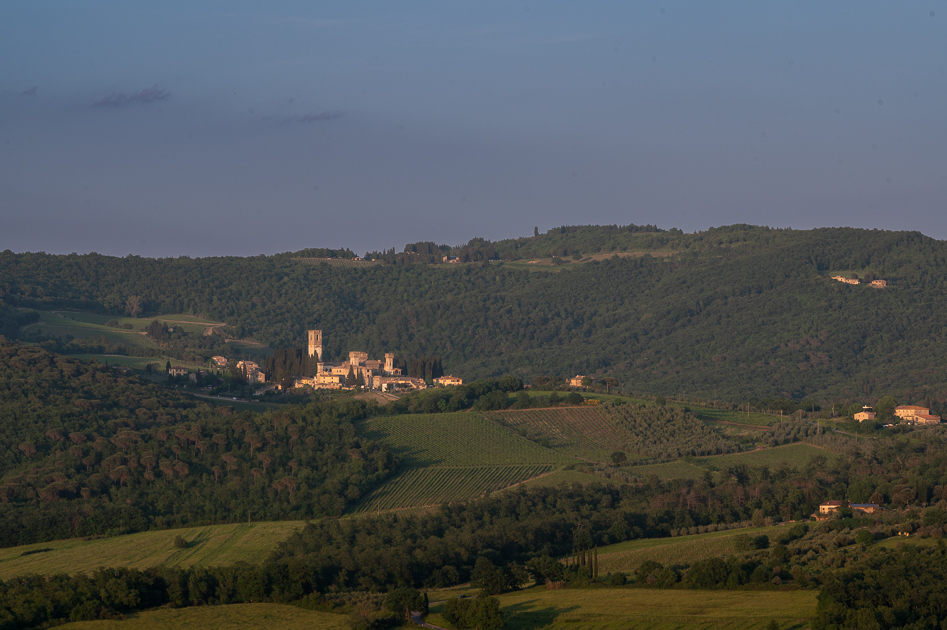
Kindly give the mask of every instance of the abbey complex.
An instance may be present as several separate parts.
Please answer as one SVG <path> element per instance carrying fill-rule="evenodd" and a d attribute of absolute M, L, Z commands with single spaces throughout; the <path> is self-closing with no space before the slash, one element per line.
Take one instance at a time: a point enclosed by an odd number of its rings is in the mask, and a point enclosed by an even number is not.
<path fill-rule="evenodd" d="M 427 385 L 425 380 L 404 375 L 400 368 L 395 367 L 395 354 L 389 353 L 384 354 L 384 360 L 370 359 L 365 351 L 350 351 L 348 361 L 337 362 L 323 361 L 323 338 L 321 330 L 308 330 L 308 357 L 316 361 L 315 375 L 307 377 L 300 377 L 295 380 L 294 387 L 311 387 L 315 389 L 343 389 L 357 387 L 364 387 L 384 392 L 400 389 L 425 389 Z M 433 380 L 438 385 L 461 385 L 463 380 L 450 376 L 443 376 Z"/>

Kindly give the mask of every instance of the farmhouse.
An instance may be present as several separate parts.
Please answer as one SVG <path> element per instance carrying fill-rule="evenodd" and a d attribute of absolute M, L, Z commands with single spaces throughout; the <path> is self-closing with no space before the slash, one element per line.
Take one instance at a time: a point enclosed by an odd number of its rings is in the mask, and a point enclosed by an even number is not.
<path fill-rule="evenodd" d="M 234 368 L 238 371 L 245 372 L 247 380 L 250 384 L 264 383 L 266 382 L 266 378 L 265 374 L 257 363 L 250 361 L 239 361 Z"/>
<path fill-rule="evenodd" d="M 840 276 L 833 276 L 832 279 L 844 283 L 856 285 L 860 284 L 860 280 L 857 278 L 847 278 Z"/>
<path fill-rule="evenodd" d="M 941 422 L 941 417 L 936 415 L 931 415 L 929 408 L 917 406 L 905 405 L 896 407 L 894 412 L 902 421 L 925 425 L 932 424 L 937 424 Z"/>
<path fill-rule="evenodd" d="M 887 281 L 883 279 L 876 279 L 878 280 L 873 280 L 870 284 L 870 286 L 879 288 L 883 288 L 887 286 Z"/>
<path fill-rule="evenodd" d="M 581 387 L 583 384 L 583 380 L 587 377 L 584 375 L 577 375 L 573 378 L 569 379 L 570 386 L 575 387 Z"/>
<path fill-rule="evenodd" d="M 170 376 L 175 377 L 181 376 L 185 376 L 188 374 L 188 370 L 186 367 L 176 366 L 171 368 L 168 372 Z"/>
<path fill-rule="evenodd" d="M 878 504 L 868 503 L 850 503 L 836 500 L 823 502 L 819 507 L 818 513 L 813 516 L 818 520 L 824 520 L 829 518 L 841 508 L 847 505 L 855 514 L 873 514 L 881 509 Z"/>
<path fill-rule="evenodd" d="M 872 420 L 876 419 L 876 415 L 873 411 L 871 407 L 867 406 L 863 406 L 862 411 L 858 413 L 854 414 L 854 419 L 860 422 L 868 420 Z"/>
<path fill-rule="evenodd" d="M 228 358 L 221 356 L 214 356 L 211 360 L 217 368 L 225 368 L 228 364 Z"/>
<path fill-rule="evenodd" d="M 463 385 L 462 379 L 448 375 L 447 375 L 434 379 L 434 383 L 443 386 L 458 386 Z"/>

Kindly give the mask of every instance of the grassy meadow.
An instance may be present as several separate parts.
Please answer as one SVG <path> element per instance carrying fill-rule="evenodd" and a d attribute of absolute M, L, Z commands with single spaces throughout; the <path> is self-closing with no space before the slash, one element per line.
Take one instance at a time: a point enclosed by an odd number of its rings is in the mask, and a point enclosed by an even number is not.
<path fill-rule="evenodd" d="M 744 464 L 750 466 L 767 466 L 774 467 L 785 463 L 797 468 L 805 467 L 815 456 L 829 457 L 833 454 L 821 448 L 804 443 L 793 443 L 786 445 L 735 454 L 720 455 L 701 459 L 700 462 L 707 463 L 719 468 L 737 464 Z"/>
<path fill-rule="evenodd" d="M 477 413 L 459 412 L 455 413 L 379 417 L 361 423 L 360 430 L 367 438 L 386 444 L 411 467 L 432 466 L 466 466 L 470 467 L 575 463 L 577 459 L 541 446 L 487 420 Z"/>
<path fill-rule="evenodd" d="M 678 537 L 634 540 L 598 548 L 599 575 L 617 572 L 631 572 L 642 563 L 649 560 L 655 561 L 667 566 L 687 565 L 696 561 L 736 553 L 735 537 L 744 534 L 752 537 L 762 535 L 771 536 L 788 526 L 782 525 L 769 527 L 737 529 Z"/>
<path fill-rule="evenodd" d="M 351 511 L 356 514 L 380 512 L 397 509 L 432 506 L 453 501 L 462 501 L 479 497 L 546 474 L 555 470 L 554 466 L 541 464 L 529 466 L 457 467 L 435 467 L 413 468 L 401 473 L 375 490 L 361 503 Z"/>
<path fill-rule="evenodd" d="M 122 620 L 106 620 L 75 622 L 57 627 L 66 630 L 204 630 L 212 628 L 216 630 L 267 630 L 277 628 L 284 630 L 308 630 L 314 628 L 329 630 L 347 630 L 351 627 L 347 616 L 306 610 L 294 606 L 275 604 L 254 603 L 219 606 L 190 607 L 178 609 L 164 608 L 135 613 Z"/>
<path fill-rule="evenodd" d="M 288 537 L 292 532 L 304 526 L 302 521 L 217 525 L 138 533 L 114 537 L 94 539 L 71 539 L 0 549 L 0 580 L 26 574 L 89 573 L 102 566 L 144 568 L 162 565 L 179 567 L 227 565 L 242 561 L 253 564 L 264 561 L 277 544 Z M 189 543 L 185 549 L 174 548 L 173 540 L 180 535 Z"/>
<path fill-rule="evenodd" d="M 672 590 L 617 588 L 547 590 L 540 586 L 499 596 L 506 619 L 504 630 L 624 630 L 632 627 L 638 630 L 702 630 L 710 628 L 726 630 L 762 630 L 773 620 L 784 630 L 806 628 L 816 609 L 817 591 L 792 591 L 776 592 Z M 450 627 L 439 613 L 443 608 L 434 605 L 427 621 L 435 626 Z"/>

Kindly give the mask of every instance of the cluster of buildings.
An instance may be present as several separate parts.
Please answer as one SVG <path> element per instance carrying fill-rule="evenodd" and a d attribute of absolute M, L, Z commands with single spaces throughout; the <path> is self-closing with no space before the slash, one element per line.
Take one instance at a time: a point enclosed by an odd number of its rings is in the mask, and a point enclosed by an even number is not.
<path fill-rule="evenodd" d="M 831 277 L 834 280 L 839 281 L 844 283 L 856 285 L 861 284 L 861 280 L 857 278 L 846 278 L 840 275 Z M 883 279 L 876 279 L 867 284 L 872 287 L 883 288 L 887 286 L 887 281 Z"/>
<path fill-rule="evenodd" d="M 903 405 L 895 408 L 894 415 L 899 418 L 901 422 L 905 422 L 924 425 L 940 424 L 942 418 L 937 415 L 930 415 L 930 408 L 910 405 Z M 870 406 L 864 406 L 861 412 L 854 414 L 854 419 L 860 422 L 868 420 L 876 420 L 876 415 Z"/>
<path fill-rule="evenodd" d="M 315 389 L 349 389 L 358 386 L 381 391 L 426 389 L 427 385 L 424 380 L 403 375 L 401 369 L 394 366 L 394 353 L 386 353 L 383 360 L 369 359 L 366 352 L 350 351 L 348 361 L 336 362 L 323 361 L 322 330 L 309 330 L 308 335 L 308 356 L 316 361 L 317 368 L 314 376 L 296 378 L 294 387 L 311 387 Z M 443 376 L 433 380 L 437 385 L 463 385 L 462 379 L 451 376 Z"/>
<path fill-rule="evenodd" d="M 816 520 L 825 520 L 829 519 L 842 508 L 846 506 L 850 508 L 855 516 L 861 516 L 873 514 L 880 511 L 881 507 L 877 504 L 867 503 L 850 503 L 837 500 L 822 502 L 817 511 L 813 516 Z"/>

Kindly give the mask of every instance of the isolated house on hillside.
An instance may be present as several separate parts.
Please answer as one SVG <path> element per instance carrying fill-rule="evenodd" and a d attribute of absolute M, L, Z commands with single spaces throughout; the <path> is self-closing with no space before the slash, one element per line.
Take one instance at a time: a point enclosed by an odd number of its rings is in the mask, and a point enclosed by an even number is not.
<path fill-rule="evenodd" d="M 908 422 L 913 422 L 919 424 L 937 424 L 941 422 L 941 416 L 931 415 L 929 408 L 910 405 L 903 405 L 895 408 L 894 414 L 903 421 Z"/>
<path fill-rule="evenodd" d="M 871 407 L 867 406 L 863 406 L 862 411 L 858 413 L 854 414 L 854 419 L 860 422 L 868 420 L 875 420 L 876 416 Z"/>

